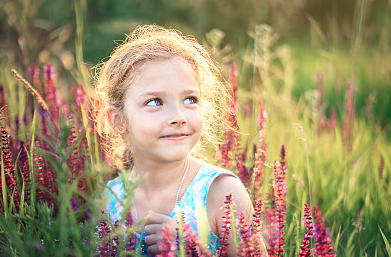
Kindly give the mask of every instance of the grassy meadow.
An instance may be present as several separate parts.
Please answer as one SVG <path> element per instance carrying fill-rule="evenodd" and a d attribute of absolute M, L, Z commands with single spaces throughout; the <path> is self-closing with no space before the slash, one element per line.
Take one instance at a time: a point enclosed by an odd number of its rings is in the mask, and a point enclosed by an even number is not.
<path fill-rule="evenodd" d="M 261 213 L 251 236 L 243 236 L 245 228 L 238 221 L 237 244 L 243 256 L 262 256 L 260 248 L 246 253 L 246 245 L 254 246 L 263 237 L 269 256 L 327 256 L 320 252 L 322 245 L 318 240 L 319 226 L 325 226 L 333 248 L 332 253 L 337 256 L 391 256 L 391 58 L 391 1 L 351 0 L 352 10 L 335 0 L 323 12 L 321 2 L 291 1 L 292 12 L 264 0 L 257 4 L 246 0 L 241 4 L 232 2 L 224 9 L 219 1 L 199 1 L 198 5 L 171 1 L 150 3 L 118 1 L 117 5 L 100 0 L 95 5 L 90 1 L 71 1 L 72 5 L 41 0 L 34 4 L 28 0 L 4 1 L 0 3 L 1 12 L 0 21 L 6 24 L 0 30 L 5 37 L 0 40 L 1 161 L 0 236 L 0 255 L 9 256 L 140 256 L 140 251 L 128 237 L 138 224 L 111 224 L 102 212 L 104 183 L 113 171 L 101 147 L 104 141 L 95 131 L 89 99 L 93 98 L 93 66 L 110 53 L 115 44 L 109 36 L 121 38 L 138 24 L 151 23 L 174 27 L 194 35 L 206 46 L 220 66 L 227 85 L 235 89 L 237 123 L 240 134 L 227 134 L 218 152 L 208 154 L 220 165 L 229 168 L 245 180 L 251 197 L 263 200 L 263 206 L 255 208 Z M 314 234 L 308 241 L 308 247 L 314 250 L 306 255 L 302 251 L 307 227 L 303 222 L 305 203 L 309 206 L 314 219 L 318 207 L 324 220 L 315 224 Z M 220 26 L 212 14 L 217 5 L 219 14 L 231 21 Z M 133 182 L 126 187 L 129 195 L 123 206 L 131 206 L 131 196 L 138 182 Z M 184 256 L 188 244 L 180 234 L 180 247 L 175 254 Z M 278 226 L 278 237 L 270 236 L 270 223 Z M 201 244 L 197 246 L 199 256 L 209 256 Z M 151 8 L 163 7 L 155 20 Z M 243 30 L 231 25 L 235 22 L 249 26 Z M 300 32 L 295 22 L 306 25 L 305 32 Z M 179 13 L 194 15 L 194 20 L 188 20 Z M 252 4 L 257 15 L 247 13 Z M 237 19 L 231 9 L 236 9 L 241 15 Z M 280 154 L 282 144 L 285 150 L 285 159 Z M 121 5 L 132 10 L 127 13 L 122 10 Z M 345 19 L 343 14 L 350 14 L 352 19 Z M 139 7 L 139 14 L 130 7 Z M 305 19 L 298 18 L 295 13 L 301 14 Z"/>

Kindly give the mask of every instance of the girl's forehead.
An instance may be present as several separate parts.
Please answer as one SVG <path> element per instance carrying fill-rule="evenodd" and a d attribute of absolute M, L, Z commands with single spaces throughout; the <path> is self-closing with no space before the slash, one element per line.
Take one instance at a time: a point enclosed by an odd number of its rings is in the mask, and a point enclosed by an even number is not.
<path fill-rule="evenodd" d="M 140 90 L 143 91 L 148 89 L 152 89 L 161 87 L 165 87 L 170 84 L 176 85 L 173 89 L 184 87 L 195 87 L 200 91 L 199 83 L 195 72 L 192 66 L 185 60 L 181 58 L 178 57 L 169 59 L 149 61 L 143 64 L 140 68 L 133 80 L 129 85 L 128 92 L 131 94 L 138 94 Z"/>
<path fill-rule="evenodd" d="M 193 67 L 190 63 L 190 62 L 181 57 L 179 57 L 173 56 L 175 57 L 161 59 L 149 60 L 143 63 L 141 67 L 140 74 L 143 75 L 145 70 L 149 70 L 149 71 L 157 68 L 161 68 L 165 65 L 165 68 L 175 68 L 173 67 L 174 65 L 177 70 L 178 66 L 180 66 L 184 68 L 185 66 L 190 72 L 194 73 L 193 75 L 195 76 L 195 69 Z"/>

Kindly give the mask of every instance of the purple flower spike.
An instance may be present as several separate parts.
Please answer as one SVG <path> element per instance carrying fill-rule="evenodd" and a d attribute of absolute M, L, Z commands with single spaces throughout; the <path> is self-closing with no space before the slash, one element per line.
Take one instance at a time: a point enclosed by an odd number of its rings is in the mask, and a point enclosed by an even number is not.
<path fill-rule="evenodd" d="M 71 201 L 73 210 L 76 211 L 78 210 L 78 204 L 76 198 L 77 197 L 73 197 Z"/>

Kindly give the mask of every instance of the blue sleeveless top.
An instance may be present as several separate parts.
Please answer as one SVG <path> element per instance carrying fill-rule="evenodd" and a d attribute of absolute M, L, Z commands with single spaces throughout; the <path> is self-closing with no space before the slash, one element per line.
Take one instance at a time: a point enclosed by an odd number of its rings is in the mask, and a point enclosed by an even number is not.
<path fill-rule="evenodd" d="M 225 169 L 203 162 L 199 170 L 176 207 L 172 211 L 168 216 L 172 218 L 176 218 L 178 212 L 183 212 L 184 223 L 188 224 L 195 232 L 196 236 L 200 236 L 199 231 L 198 221 L 203 219 L 207 222 L 206 204 L 208 191 L 213 181 L 220 175 L 228 175 L 236 177 L 233 173 Z M 121 215 L 122 207 L 114 195 L 107 188 L 105 193 L 108 198 L 106 209 L 108 216 L 113 223 L 117 220 L 121 220 Z M 118 177 L 108 182 L 108 187 L 115 193 L 119 200 L 124 199 L 123 185 L 121 179 Z M 219 247 L 219 239 L 217 235 L 216 236 L 208 225 L 207 229 L 209 230 L 208 241 L 209 242 L 208 249 L 214 251 Z M 141 236 L 137 234 L 138 239 L 143 241 L 146 235 L 144 231 Z M 143 249 L 147 256 L 148 256 L 145 245 L 141 242 L 145 249 Z"/>

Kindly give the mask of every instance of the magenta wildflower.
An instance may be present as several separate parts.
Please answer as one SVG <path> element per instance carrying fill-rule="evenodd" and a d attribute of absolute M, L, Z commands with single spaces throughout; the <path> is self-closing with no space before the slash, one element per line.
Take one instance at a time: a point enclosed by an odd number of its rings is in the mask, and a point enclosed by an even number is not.
<path fill-rule="evenodd" d="M 166 225 L 164 228 L 163 232 L 162 230 L 163 240 L 159 241 L 158 246 L 159 244 L 159 249 L 161 252 L 162 253 L 155 255 L 158 257 L 175 257 L 176 255 L 175 251 L 176 249 L 174 241 L 175 241 L 171 231 L 169 227 Z"/>
<path fill-rule="evenodd" d="M 88 99 L 88 97 L 86 93 L 82 87 L 80 87 L 72 86 L 71 88 L 72 94 L 73 94 L 77 109 L 77 110 L 81 115 L 81 108 L 82 104 L 86 103 Z"/>
<path fill-rule="evenodd" d="M 45 89 L 45 99 L 47 102 L 50 108 L 51 112 L 54 116 L 57 121 L 58 119 L 58 114 L 59 112 L 57 104 L 57 92 L 55 86 L 55 80 L 57 75 L 53 66 L 49 63 L 47 63 L 43 68 L 44 81 Z"/>
<path fill-rule="evenodd" d="M 232 146 L 232 139 L 229 137 L 227 137 L 225 143 L 221 145 L 220 146 L 220 150 L 222 161 L 222 166 L 228 168 L 230 163 L 230 153 Z"/>
<path fill-rule="evenodd" d="M 60 112 L 62 112 L 66 118 L 69 114 L 69 107 L 59 96 L 55 86 L 55 80 L 57 76 L 57 75 L 53 66 L 49 63 L 47 63 L 43 68 L 44 79 L 45 91 L 45 99 L 50 109 L 50 112 L 54 120 L 54 121 L 58 121 L 59 119 Z"/>
<path fill-rule="evenodd" d="M 189 224 L 183 223 L 183 227 L 185 236 L 184 240 L 185 244 L 185 252 L 186 256 L 196 257 L 200 256 L 201 249 L 200 242 L 200 241 L 196 233 L 191 227 Z"/>
<path fill-rule="evenodd" d="M 98 252 L 100 257 L 104 257 L 108 256 L 106 257 L 112 256 L 112 248 L 111 250 L 112 246 L 110 240 L 105 240 L 98 248 L 98 249 L 97 253 Z"/>
<path fill-rule="evenodd" d="M 263 104 L 260 100 L 258 103 L 260 109 L 257 118 L 258 127 L 258 131 L 263 131 L 265 129 L 266 125 L 267 115 L 266 111 L 263 107 Z"/>
<path fill-rule="evenodd" d="M 231 64 L 230 70 L 229 79 L 232 89 L 232 97 L 234 101 L 235 105 L 237 105 L 237 103 L 236 92 L 238 88 L 237 77 L 238 73 L 237 68 L 237 62 L 235 61 L 234 60 Z"/>
<path fill-rule="evenodd" d="M 253 230 L 256 232 L 260 232 L 261 228 L 262 216 L 261 218 L 262 212 L 262 207 L 263 203 L 262 199 L 256 199 L 254 202 L 254 210 L 252 222 Z"/>
<path fill-rule="evenodd" d="M 129 240 L 127 242 L 125 246 L 125 250 L 128 251 L 135 251 L 136 249 L 137 240 L 135 236 L 133 236 L 135 235 L 131 236 Z"/>
<path fill-rule="evenodd" d="M 113 243 L 114 242 L 112 238 L 111 237 L 112 229 L 108 222 L 105 220 L 101 220 L 103 221 L 100 221 L 97 227 L 97 234 L 99 238 L 100 238 L 102 243 L 98 247 L 97 251 L 101 257 L 115 256 L 114 251 L 116 249 Z"/>
<path fill-rule="evenodd" d="M 6 102 L 7 94 L 4 90 L 3 84 L 2 86 L 0 83 L 0 102 L 1 110 L 0 115 L 1 113 L 1 119 L 5 119 L 6 121 L 7 128 L 10 128 L 11 126 L 8 112 L 8 108 L 6 108 Z"/>
<path fill-rule="evenodd" d="M 231 66 L 230 73 L 230 80 L 232 88 L 231 95 L 233 101 L 229 105 L 229 111 L 228 120 L 231 127 L 230 129 L 226 131 L 225 135 L 226 141 L 222 146 L 221 144 L 220 150 L 222 158 L 222 166 L 229 169 L 234 169 L 236 164 L 230 165 L 233 157 L 237 163 L 241 158 L 242 153 L 241 148 L 240 135 L 238 134 L 239 126 L 237 120 L 237 113 L 238 103 L 236 100 L 236 92 L 238 85 L 236 79 L 237 73 L 236 62 L 233 62 Z M 243 165 L 239 164 L 239 173 L 243 171 L 244 172 L 246 171 Z M 238 153 L 238 156 L 234 155 Z"/>
<path fill-rule="evenodd" d="M 274 162 L 274 180 L 269 195 L 270 207 L 266 209 L 266 231 L 268 235 L 267 240 L 268 246 L 268 252 L 269 256 L 281 256 L 284 254 L 285 238 L 285 233 L 284 229 L 285 225 L 286 208 L 286 204 L 285 199 L 287 187 L 286 188 L 285 173 L 287 169 L 283 170 L 279 162 Z"/>
<path fill-rule="evenodd" d="M 40 71 L 39 67 L 37 67 L 33 62 L 28 68 L 28 70 L 29 76 L 32 81 L 36 78 L 38 78 Z"/>
<path fill-rule="evenodd" d="M 41 188 L 45 187 L 44 163 L 43 159 L 41 155 L 37 153 L 37 147 L 39 147 L 39 141 L 35 141 L 34 149 L 33 154 L 33 159 L 37 169 L 36 168 L 35 176 L 36 176 L 35 180 L 38 187 L 37 186 L 37 191 L 36 196 L 37 194 L 37 200 L 44 200 L 46 194 Z"/>
<path fill-rule="evenodd" d="M 47 118 L 49 117 L 46 111 L 42 108 L 40 108 L 39 112 L 41 120 L 41 130 L 43 135 L 48 136 L 48 129 L 46 121 Z"/>
<path fill-rule="evenodd" d="M 241 151 L 236 153 L 239 153 L 236 158 L 237 172 L 238 176 L 241 180 L 245 187 L 248 187 L 249 182 L 250 178 L 250 174 L 246 166 L 245 167 L 246 155 L 246 151 Z"/>
<path fill-rule="evenodd" d="M 227 256 L 227 252 L 228 242 L 229 237 L 231 228 L 231 214 L 232 200 L 233 194 L 229 193 L 226 197 L 225 205 L 224 214 L 222 217 L 223 221 L 223 225 L 221 230 L 221 234 L 219 237 L 220 246 L 217 250 L 218 256 Z"/>
<path fill-rule="evenodd" d="M 25 185 L 25 200 L 28 200 L 30 195 L 30 181 L 31 183 L 30 177 L 30 173 L 29 162 L 27 152 L 25 146 L 25 145 L 21 140 L 19 143 L 18 149 L 20 149 L 20 153 L 18 159 L 17 164 L 20 170 L 20 172 L 22 176 L 23 181 Z"/>
<path fill-rule="evenodd" d="M 12 158 L 12 154 L 10 148 L 9 133 L 2 125 L 1 129 L 2 143 L 1 151 L 1 155 L 3 162 L 5 174 L 6 184 L 8 188 L 8 190 L 12 197 L 16 210 L 18 210 L 19 204 L 19 196 L 18 192 L 14 166 Z"/>
<path fill-rule="evenodd" d="M 129 211 L 126 218 L 124 222 L 124 225 L 127 227 L 131 227 L 133 224 L 133 219 L 130 211 Z"/>
<path fill-rule="evenodd" d="M 259 102 L 260 110 L 257 120 L 258 120 L 259 141 L 258 146 L 255 146 L 255 154 L 253 170 L 253 175 L 252 173 L 253 178 L 254 198 L 256 199 L 260 197 L 260 190 L 263 184 L 263 178 L 265 170 L 265 166 L 267 165 L 267 150 L 266 135 L 265 131 L 267 114 L 263 107 L 262 102 Z"/>
<path fill-rule="evenodd" d="M 255 250 L 252 244 L 251 245 L 252 237 L 252 236 L 250 232 L 250 229 L 245 219 L 245 217 L 244 212 L 240 212 L 237 218 L 237 226 L 239 227 L 240 231 L 240 251 L 239 256 L 251 256 L 254 250 Z"/>
<path fill-rule="evenodd" d="M 45 169 L 46 167 L 45 181 L 45 185 L 46 189 L 55 194 L 57 193 L 57 189 L 55 185 L 55 175 L 52 170 L 46 162 Z M 50 203 L 51 204 L 52 197 L 49 195 L 47 195 L 47 198 L 46 198 L 49 204 Z"/>
<path fill-rule="evenodd" d="M 83 176 L 84 170 L 84 160 L 85 162 L 84 156 L 79 153 L 79 148 L 75 148 L 72 152 L 68 160 L 68 166 L 71 172 L 71 176 L 68 179 L 68 181 L 72 181 L 77 178 L 81 177 L 78 183 L 78 189 L 82 191 L 86 191 L 86 179 L 84 175 Z M 68 139 L 68 145 L 69 147 L 73 146 L 77 137 L 76 126 L 75 124 L 71 129 L 71 133 Z"/>
<path fill-rule="evenodd" d="M 41 82 L 39 78 L 40 70 L 38 66 L 37 66 L 33 63 L 28 67 L 28 71 L 30 79 L 32 83 L 36 88 L 39 93 L 39 94 L 43 95 L 43 92 Z"/>
<path fill-rule="evenodd" d="M 313 253 L 311 248 L 310 247 L 310 239 L 311 239 L 313 235 L 314 225 L 312 219 L 312 215 L 310 209 L 306 203 L 304 203 L 304 213 L 303 222 L 305 226 L 306 230 L 303 241 L 302 245 L 300 247 L 299 257 L 308 257 L 313 256 Z"/>
<path fill-rule="evenodd" d="M 324 219 L 321 212 L 317 206 L 313 206 L 313 210 L 315 218 L 315 228 L 314 232 L 315 246 L 315 256 L 332 257 L 336 256 L 336 254 L 331 243 L 332 242 L 330 237 L 329 230 L 325 225 L 324 223 Z"/>
<path fill-rule="evenodd" d="M 2 107 L 6 105 L 6 102 L 5 97 L 6 99 L 6 94 L 5 94 L 3 85 L 0 84 L 0 104 Z"/>

